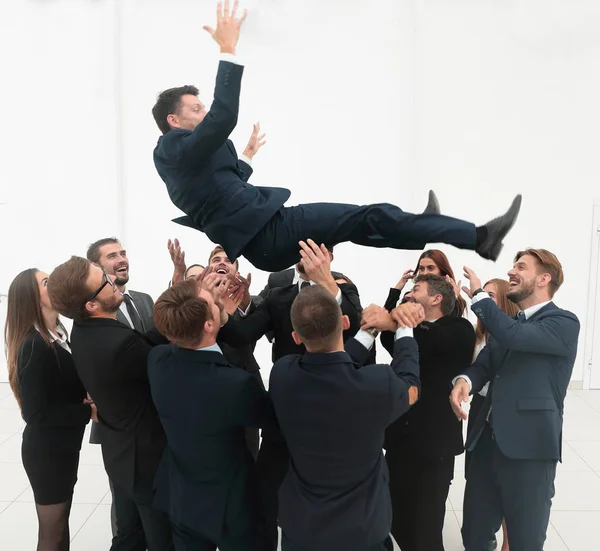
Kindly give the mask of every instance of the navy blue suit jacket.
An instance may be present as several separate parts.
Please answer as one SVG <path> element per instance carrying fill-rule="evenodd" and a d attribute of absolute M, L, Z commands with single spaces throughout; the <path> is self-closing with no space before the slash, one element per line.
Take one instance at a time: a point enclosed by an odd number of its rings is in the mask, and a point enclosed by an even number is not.
<path fill-rule="evenodd" d="M 215 243 L 221 244 L 230 259 L 238 258 L 243 249 L 277 212 L 289 198 L 290 191 L 282 188 L 264 187 L 255 187 L 247 183 L 252 170 L 246 163 L 239 161 L 234 146 L 228 138 L 237 123 L 243 66 L 221 60 L 218 70 L 213 102 L 203 121 L 193 130 L 174 129 L 159 138 L 154 154 L 154 160 L 157 171 L 165 183 L 172 202 L 188 216 L 174 220 L 203 232 Z"/>
<path fill-rule="evenodd" d="M 474 447 L 483 427 L 491 405 L 492 411 L 492 426 L 497 444 L 504 455 L 512 459 L 535 460 L 561 460 L 563 412 L 564 400 L 576 357 L 580 325 L 578 319 L 573 313 L 559 308 L 553 303 L 546 305 L 523 323 L 509 317 L 491 299 L 487 298 L 474 303 L 472 309 L 488 330 L 490 338 L 474 364 L 464 372 L 472 381 L 472 392 L 479 392 L 486 382 L 491 381 L 488 396 L 467 438 L 467 450 Z"/>
<path fill-rule="evenodd" d="M 298 546 L 315 551 L 361 551 L 381 542 L 389 535 L 392 515 L 388 482 L 389 476 L 382 450 L 386 427 L 409 409 L 408 388 L 419 385 L 418 346 L 413 338 L 402 338 L 395 343 L 393 364 L 360 366 L 367 354 L 366 349 L 353 338 L 346 343 L 346 352 L 319 354 L 289 355 L 276 362 L 271 372 L 269 390 L 278 421 L 289 449 L 291 458 L 289 471 L 279 491 L 279 521 L 286 536 Z"/>
<path fill-rule="evenodd" d="M 231 536 L 245 534 L 252 524 L 257 522 L 256 513 L 257 507 L 254 474 L 254 462 L 245 444 L 244 426 L 259 427 L 274 421 L 274 416 L 267 393 L 251 374 L 231 366 L 220 352 L 186 350 L 173 345 L 155 347 L 149 356 L 148 373 L 153 399 L 167 437 L 168 444 L 155 480 L 156 492 L 154 506 L 168 514 L 172 522 L 184 525 L 213 542 L 221 541 L 223 529 Z"/>

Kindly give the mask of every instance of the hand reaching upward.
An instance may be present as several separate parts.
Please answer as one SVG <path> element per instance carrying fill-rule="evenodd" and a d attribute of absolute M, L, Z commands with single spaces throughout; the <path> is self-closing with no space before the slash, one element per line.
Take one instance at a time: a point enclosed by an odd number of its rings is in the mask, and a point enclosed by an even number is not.
<path fill-rule="evenodd" d="M 217 3 L 217 24 L 216 29 L 206 25 L 202 28 L 207 31 L 219 45 L 221 53 L 229 53 L 235 55 L 236 51 L 235 49 L 239 40 L 241 26 L 247 14 L 246 9 L 239 19 L 236 18 L 239 2 L 235 0 L 232 11 L 230 13 L 230 0 L 224 0 L 224 7 L 222 2 Z"/>

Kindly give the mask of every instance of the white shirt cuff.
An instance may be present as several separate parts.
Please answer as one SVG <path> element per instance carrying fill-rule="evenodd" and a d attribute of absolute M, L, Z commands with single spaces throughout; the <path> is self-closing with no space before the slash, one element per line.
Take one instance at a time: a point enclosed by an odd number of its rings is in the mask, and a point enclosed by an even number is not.
<path fill-rule="evenodd" d="M 219 58 L 222 62 L 223 61 L 229 62 L 234 64 L 243 66 L 243 63 L 239 60 L 238 56 L 228 53 L 221 53 Z"/>
<path fill-rule="evenodd" d="M 471 391 L 473 387 L 472 382 L 468 376 L 464 375 L 461 374 L 453 379 L 452 382 L 453 387 L 455 385 L 457 380 L 461 378 L 464 379 L 468 383 L 470 390 Z"/>
<path fill-rule="evenodd" d="M 335 298 L 339 305 L 341 305 L 342 301 L 342 293 L 341 289 L 338 288 L 338 291 Z"/>
<path fill-rule="evenodd" d="M 366 331 L 361 330 L 356 334 L 355 339 L 368 350 L 371 349 L 375 341 L 375 337 Z"/>
<path fill-rule="evenodd" d="M 252 160 L 245 155 L 241 154 L 243 155 L 240 155 L 239 159 L 251 167 L 252 167 Z"/>
<path fill-rule="evenodd" d="M 413 328 L 407 327 L 401 327 L 396 330 L 395 336 L 395 340 L 397 340 L 404 337 L 412 337 L 414 336 L 413 332 Z"/>
<path fill-rule="evenodd" d="M 252 306 L 252 299 L 245 310 L 243 310 L 239 307 L 238 306 L 238 310 L 240 314 L 242 317 L 246 317 L 248 314 L 248 309 L 249 311 L 251 304 Z"/>
<path fill-rule="evenodd" d="M 483 291 L 472 297 L 472 305 L 478 302 L 478 301 L 491 297 L 486 293 L 488 292 Z"/>

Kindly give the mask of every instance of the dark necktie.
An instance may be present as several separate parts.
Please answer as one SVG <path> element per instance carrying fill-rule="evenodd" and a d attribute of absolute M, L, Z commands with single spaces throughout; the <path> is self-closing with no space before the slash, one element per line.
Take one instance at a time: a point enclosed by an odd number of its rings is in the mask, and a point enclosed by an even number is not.
<path fill-rule="evenodd" d="M 519 311 L 517 314 L 517 320 L 519 324 L 522 324 L 526 322 L 526 316 L 524 312 L 523 311 Z"/>
<path fill-rule="evenodd" d="M 311 285 L 309 281 L 303 281 L 301 285 L 301 290 L 305 289 L 306 287 L 310 287 L 310 285 Z"/>
<path fill-rule="evenodd" d="M 126 306 L 127 311 L 130 317 L 133 324 L 134 329 L 138 331 L 143 333 L 144 329 L 142 321 L 133 303 L 132 297 L 128 294 L 124 294 L 124 299 Z"/>

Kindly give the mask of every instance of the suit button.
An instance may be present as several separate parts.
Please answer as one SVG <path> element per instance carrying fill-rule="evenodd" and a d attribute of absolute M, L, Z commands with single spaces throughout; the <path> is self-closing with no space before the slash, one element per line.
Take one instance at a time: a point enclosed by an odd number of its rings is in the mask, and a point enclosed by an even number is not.
<path fill-rule="evenodd" d="M 496 375 L 496 379 L 499 379 L 500 377 L 500 375 Z"/>

